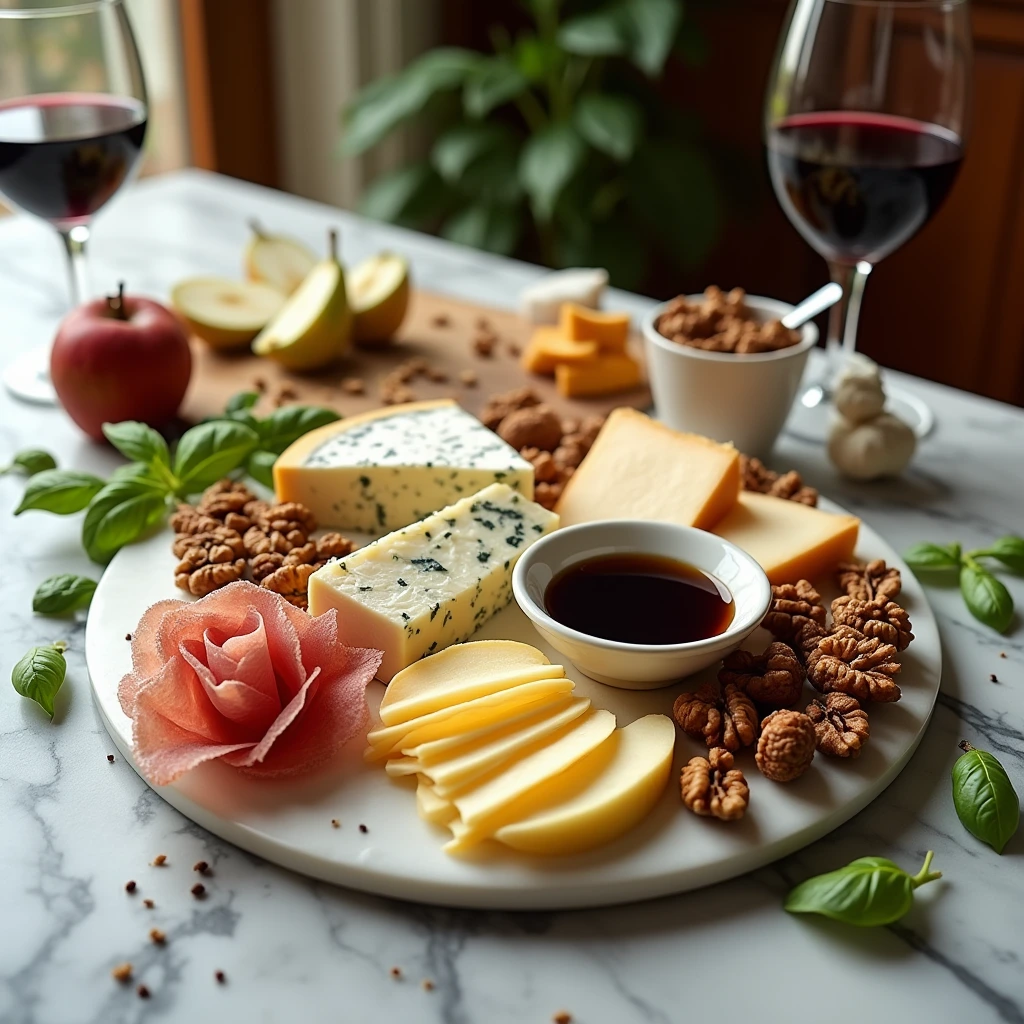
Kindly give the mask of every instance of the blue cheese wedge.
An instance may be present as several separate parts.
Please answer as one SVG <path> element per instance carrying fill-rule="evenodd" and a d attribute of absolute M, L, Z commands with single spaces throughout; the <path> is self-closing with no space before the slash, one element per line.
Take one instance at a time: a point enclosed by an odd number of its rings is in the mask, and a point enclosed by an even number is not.
<path fill-rule="evenodd" d="M 332 423 L 307 434 L 288 447 L 274 465 L 275 488 L 279 501 L 298 501 L 309 507 L 321 525 L 379 535 L 405 526 L 496 482 L 506 484 L 528 499 L 533 497 L 533 467 L 520 454 L 451 399 L 393 406 Z"/>
<path fill-rule="evenodd" d="M 520 554 L 535 541 L 558 527 L 559 518 L 505 484 L 493 484 L 475 494 L 317 570 L 309 579 L 309 610 L 314 617 L 332 608 L 338 609 L 338 640 L 348 645 L 383 650 L 384 656 L 378 676 L 385 681 L 418 659 L 469 638 L 480 625 L 511 602 L 511 572 Z"/>

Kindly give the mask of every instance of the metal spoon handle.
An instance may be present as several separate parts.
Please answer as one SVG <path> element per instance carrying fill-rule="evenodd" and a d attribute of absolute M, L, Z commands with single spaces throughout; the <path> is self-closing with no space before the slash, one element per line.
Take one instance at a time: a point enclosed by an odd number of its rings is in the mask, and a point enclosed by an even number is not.
<path fill-rule="evenodd" d="M 782 326 L 791 329 L 797 329 L 822 312 L 834 305 L 842 296 L 842 288 L 838 283 L 830 282 L 810 295 L 781 319 Z"/>

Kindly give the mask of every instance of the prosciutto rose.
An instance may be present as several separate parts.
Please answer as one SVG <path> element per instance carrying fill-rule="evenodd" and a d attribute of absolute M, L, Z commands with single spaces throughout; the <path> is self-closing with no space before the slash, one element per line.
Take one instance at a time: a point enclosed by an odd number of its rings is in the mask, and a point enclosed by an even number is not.
<path fill-rule="evenodd" d="M 132 670 L 121 679 L 118 694 L 122 709 L 133 721 L 133 756 L 141 772 L 152 783 L 164 786 L 205 761 L 219 759 L 252 775 L 279 776 L 308 770 L 332 757 L 348 740 L 366 731 L 368 715 L 364 691 L 381 663 L 381 651 L 348 647 L 338 642 L 336 610 L 313 618 L 266 589 L 239 580 L 194 602 L 170 600 L 160 602 L 147 609 L 132 636 Z"/>

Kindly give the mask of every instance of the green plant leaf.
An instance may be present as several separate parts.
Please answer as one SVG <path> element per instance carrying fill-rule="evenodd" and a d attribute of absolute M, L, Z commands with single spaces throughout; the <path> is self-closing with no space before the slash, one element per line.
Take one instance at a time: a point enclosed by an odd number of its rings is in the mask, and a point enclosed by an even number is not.
<path fill-rule="evenodd" d="M 483 118 L 495 108 L 517 97 L 529 87 L 528 79 L 514 60 L 506 56 L 497 56 L 483 59 L 468 75 L 463 90 L 463 103 L 466 113 L 475 118 Z"/>
<path fill-rule="evenodd" d="M 92 500 L 86 512 L 82 530 L 82 544 L 89 558 L 103 565 L 123 546 L 135 540 L 164 517 L 167 510 L 167 495 L 154 487 L 154 482 L 141 465 L 134 475 L 127 473 L 117 478 L 112 478 Z"/>
<path fill-rule="evenodd" d="M 623 0 L 622 9 L 630 40 L 629 53 L 633 62 L 651 78 L 659 77 L 676 38 L 682 18 L 682 0 Z"/>
<path fill-rule="evenodd" d="M 84 576 L 73 574 L 59 574 L 47 578 L 38 586 L 33 597 L 32 607 L 35 613 L 49 616 L 64 614 L 85 607 L 90 603 L 97 584 L 95 580 Z"/>
<path fill-rule="evenodd" d="M 344 112 L 342 152 L 348 155 L 356 155 L 374 146 L 403 122 L 422 111 L 434 94 L 461 86 L 483 58 L 473 51 L 451 47 L 432 50 L 408 66 L 400 74 L 376 81 L 359 93 Z"/>
<path fill-rule="evenodd" d="M 56 469 L 57 465 L 56 459 L 50 453 L 40 449 L 26 449 L 16 454 L 8 466 L 0 470 L 0 476 L 17 471 L 29 477 L 46 470 Z"/>
<path fill-rule="evenodd" d="M 960 588 L 964 601 L 972 615 L 984 624 L 1001 633 L 1008 629 L 1013 619 L 1014 607 L 1012 597 L 1003 583 L 981 566 L 973 562 L 965 562 L 960 571 Z"/>
<path fill-rule="evenodd" d="M 547 222 L 550 218 L 559 195 L 584 162 L 586 147 L 582 139 L 573 127 L 566 122 L 549 126 L 529 139 L 523 149 L 519 163 L 519 178 L 525 190 L 531 199 L 535 213 L 539 220 Z"/>
<path fill-rule="evenodd" d="M 904 554 L 904 559 L 913 570 L 936 571 L 959 569 L 961 561 L 961 546 L 956 543 L 944 545 L 926 542 L 913 545 Z"/>
<path fill-rule="evenodd" d="M 537 83 L 546 79 L 550 74 L 558 72 L 565 60 L 565 55 L 556 42 L 540 38 L 536 35 L 527 33 L 518 37 L 514 46 L 512 54 L 515 63 L 528 82 Z"/>
<path fill-rule="evenodd" d="M 479 204 L 473 204 L 462 208 L 445 222 L 441 231 L 442 236 L 453 242 L 508 256 L 514 251 L 520 237 L 523 220 L 523 210 L 514 207 Z"/>
<path fill-rule="evenodd" d="M 257 445 L 259 438 L 255 430 L 245 424 L 228 420 L 221 420 L 200 424 L 191 428 L 180 438 L 175 454 L 174 473 L 180 482 L 181 493 L 187 495 L 201 491 L 243 464 L 249 454 Z"/>
<path fill-rule="evenodd" d="M 566 267 L 579 266 L 598 266 L 606 269 L 614 286 L 633 291 L 643 282 L 649 262 L 649 247 L 644 234 L 636 229 L 636 224 L 623 214 L 616 214 L 607 220 L 586 222 L 571 229 L 566 227 L 560 234 L 556 251 L 559 264 Z"/>
<path fill-rule="evenodd" d="M 430 164 L 424 161 L 412 163 L 377 178 L 363 193 L 359 201 L 359 212 L 368 217 L 413 228 L 420 227 L 441 214 L 450 196 L 446 185 Z"/>
<path fill-rule="evenodd" d="M 55 697 L 64 681 L 66 673 L 66 663 L 64 655 L 64 644 L 50 644 L 31 648 L 16 664 L 12 672 L 12 684 L 19 694 L 37 703 L 52 720 L 54 713 Z"/>
<path fill-rule="evenodd" d="M 252 409 L 259 401 L 260 397 L 260 393 L 255 391 L 245 391 L 234 394 L 228 401 L 225 407 L 225 414 L 231 414 Z"/>
<path fill-rule="evenodd" d="M 18 515 L 25 511 L 34 509 L 61 515 L 73 514 L 84 509 L 104 485 L 104 481 L 93 475 L 72 470 L 49 469 L 39 472 L 30 478 L 23 497 L 13 514 Z"/>
<path fill-rule="evenodd" d="M 341 416 L 332 409 L 305 405 L 293 405 L 279 408 L 258 423 L 259 443 L 260 449 L 279 454 L 300 437 L 314 429 L 339 420 Z"/>
<path fill-rule="evenodd" d="M 643 111 L 639 104 L 627 97 L 600 93 L 587 93 L 580 96 L 575 106 L 574 123 L 581 136 L 596 149 L 621 162 L 627 161 L 633 154 L 643 131 Z"/>
<path fill-rule="evenodd" d="M 1013 571 L 1017 573 L 1024 573 L 1024 538 L 1011 535 L 998 539 L 986 548 L 985 554 L 998 560 Z"/>
<path fill-rule="evenodd" d="M 449 182 L 457 182 L 472 164 L 507 141 L 507 132 L 499 125 L 492 122 L 479 122 L 471 121 L 458 124 L 441 135 L 431 151 L 431 161 L 442 178 Z"/>
<path fill-rule="evenodd" d="M 933 854 L 929 851 L 919 874 L 913 877 L 890 860 L 878 857 L 859 858 L 843 868 L 808 879 L 790 891 L 783 906 L 789 913 L 815 913 L 852 925 L 871 927 L 893 923 L 903 917 L 912 905 L 914 888 L 941 877 L 941 873 L 929 871 Z"/>
<path fill-rule="evenodd" d="M 565 51 L 583 56 L 610 56 L 626 54 L 633 43 L 633 33 L 630 21 L 625 12 L 623 3 L 611 3 L 595 11 L 578 15 L 565 21 L 558 31 L 558 43 Z"/>
<path fill-rule="evenodd" d="M 157 431 L 145 424 L 137 421 L 123 421 L 116 423 L 104 423 L 102 429 L 105 436 L 116 449 L 132 461 L 141 462 L 153 466 L 160 464 L 169 467 L 170 457 L 167 443 Z"/>
<path fill-rule="evenodd" d="M 970 833 L 1000 854 L 1017 830 L 1020 816 L 1019 800 L 1009 777 L 1000 763 L 991 753 L 975 749 L 970 744 L 960 743 L 965 751 L 954 764 L 952 770 L 953 803 L 959 820 Z"/>
<path fill-rule="evenodd" d="M 262 450 L 257 450 L 250 454 L 246 467 L 246 472 L 255 480 L 267 487 L 273 489 L 274 483 L 272 469 L 279 456 L 274 452 Z"/>

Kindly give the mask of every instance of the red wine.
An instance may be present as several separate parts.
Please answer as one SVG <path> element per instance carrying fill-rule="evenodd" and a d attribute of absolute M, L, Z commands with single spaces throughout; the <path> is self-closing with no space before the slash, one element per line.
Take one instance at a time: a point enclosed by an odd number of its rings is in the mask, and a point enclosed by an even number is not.
<path fill-rule="evenodd" d="M 144 105 L 135 100 L 98 94 L 69 93 L 39 95 L 0 104 L 0 192 L 16 206 L 63 227 L 85 221 L 112 197 L 136 166 L 148 125 Z"/>
<path fill-rule="evenodd" d="M 849 263 L 865 260 L 874 264 L 909 240 L 940 207 L 956 178 L 963 156 L 962 140 L 949 130 L 912 119 L 871 113 L 826 112 L 791 116 L 775 124 L 767 139 L 767 157 L 773 185 L 785 212 L 806 240 L 826 259 Z"/>

